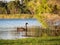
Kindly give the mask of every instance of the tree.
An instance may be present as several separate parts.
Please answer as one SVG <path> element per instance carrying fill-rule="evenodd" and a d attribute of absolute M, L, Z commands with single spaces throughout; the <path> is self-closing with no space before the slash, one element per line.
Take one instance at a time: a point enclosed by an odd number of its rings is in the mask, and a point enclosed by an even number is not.
<path fill-rule="evenodd" d="M 1 1 L 0 2 L 0 14 L 6 14 L 7 10 L 6 12 L 5 6 L 7 4 Z"/>
<path fill-rule="evenodd" d="M 0 14 L 6 14 L 6 12 L 5 8 L 0 7 Z"/>
<path fill-rule="evenodd" d="M 16 1 L 12 1 L 8 3 L 8 9 L 9 9 L 11 14 L 20 14 L 21 11 L 19 5 L 20 7 L 19 3 L 15 2 Z"/>
<path fill-rule="evenodd" d="M 45 19 L 47 18 L 42 14 L 45 13 L 50 13 L 51 11 L 51 10 L 47 3 L 47 0 L 32 0 L 26 3 L 29 3 L 27 4 L 27 8 L 33 13 L 31 14 L 34 14 L 37 19 L 42 23 L 42 26 L 47 28 L 48 26 Z"/>
<path fill-rule="evenodd" d="M 47 2 L 47 0 L 42 0 L 41 3 L 42 4 L 39 4 L 36 8 L 35 14 L 36 12 L 36 18 L 41 22 L 43 27 L 48 28 L 49 26 L 48 27 L 46 20 L 45 22 L 46 18 L 43 14 L 44 13 L 50 13 L 51 11 L 51 10 L 48 5 Z"/>

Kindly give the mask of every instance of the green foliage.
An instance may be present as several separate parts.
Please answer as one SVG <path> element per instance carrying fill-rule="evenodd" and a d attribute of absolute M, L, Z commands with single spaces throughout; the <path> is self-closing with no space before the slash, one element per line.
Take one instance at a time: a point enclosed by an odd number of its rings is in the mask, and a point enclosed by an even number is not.
<path fill-rule="evenodd" d="M 4 8 L 0 7 L 0 14 L 6 14 L 6 9 Z"/>
<path fill-rule="evenodd" d="M 45 20 L 45 17 L 41 14 L 45 13 L 49 13 L 51 10 L 48 5 L 47 2 L 47 0 L 42 0 L 41 4 L 39 4 L 36 8 L 36 12 L 35 10 L 36 14 L 36 18 L 42 23 L 43 27 L 48 28 L 48 26 Z"/>
<path fill-rule="evenodd" d="M 14 14 L 17 13 L 15 14 L 26 13 L 37 14 L 48 13 L 53 12 L 54 8 L 52 5 L 49 5 L 48 0 L 24 0 L 23 3 L 24 4 L 20 4 L 19 0 L 14 0 L 16 1 L 7 2 L 9 3 L 0 2 L 0 6 L 3 7 L 5 7 L 3 6 L 7 4 L 8 11 L 9 9 L 11 14 L 12 13 Z M 57 8 L 59 8 L 58 5 Z"/>
<path fill-rule="evenodd" d="M 21 8 L 20 10 L 19 4 L 13 1 L 11 2 L 9 2 L 7 6 L 8 6 L 8 10 L 9 9 L 11 14 L 20 14 L 21 12 Z"/>
<path fill-rule="evenodd" d="M 47 0 L 42 0 L 41 4 L 39 4 L 36 8 L 37 15 L 38 14 L 45 13 L 49 13 L 51 10 L 47 3 Z M 38 11 L 38 12 L 37 13 L 37 11 Z"/>
<path fill-rule="evenodd" d="M 31 14 L 35 14 L 36 18 L 42 23 L 43 27 L 48 27 L 47 22 L 46 24 L 45 17 L 41 14 L 46 13 L 50 13 L 52 11 L 47 2 L 47 0 L 40 0 L 42 1 L 38 0 L 37 1 L 35 0 L 31 0 L 33 1 L 29 1 L 27 5 L 27 8 L 33 13 Z"/>
<path fill-rule="evenodd" d="M 30 38 L 22 39 L 10 40 L 0 40 L 0 45 L 59 45 L 60 43 L 60 37 L 41 37 L 39 38 Z"/>

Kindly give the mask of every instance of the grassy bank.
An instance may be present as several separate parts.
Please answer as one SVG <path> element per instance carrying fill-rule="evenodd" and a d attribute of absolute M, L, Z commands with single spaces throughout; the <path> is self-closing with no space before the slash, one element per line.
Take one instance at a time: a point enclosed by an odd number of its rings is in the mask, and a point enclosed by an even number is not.
<path fill-rule="evenodd" d="M 60 45 L 60 37 L 38 37 L 40 38 L 37 37 L 35 38 L 30 38 L 22 39 L 10 40 L 0 40 L 0 45 Z"/>
<path fill-rule="evenodd" d="M 24 19 L 27 18 L 25 19 L 32 18 L 33 18 L 33 15 L 27 14 L 0 14 L 0 19 L 16 19 L 20 18 Z"/>

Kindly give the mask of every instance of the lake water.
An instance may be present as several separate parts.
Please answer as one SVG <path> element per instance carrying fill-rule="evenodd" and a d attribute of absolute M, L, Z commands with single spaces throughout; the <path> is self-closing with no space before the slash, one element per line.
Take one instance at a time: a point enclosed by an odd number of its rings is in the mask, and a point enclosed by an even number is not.
<path fill-rule="evenodd" d="M 16 31 L 18 29 L 15 27 L 25 27 L 25 24 L 27 21 L 28 25 L 26 26 L 41 26 L 41 24 L 35 19 L 0 19 L 0 39 L 11 39 L 22 38 L 26 38 L 23 36 L 21 36 L 25 34 L 25 32 L 20 32 L 18 35 Z"/>

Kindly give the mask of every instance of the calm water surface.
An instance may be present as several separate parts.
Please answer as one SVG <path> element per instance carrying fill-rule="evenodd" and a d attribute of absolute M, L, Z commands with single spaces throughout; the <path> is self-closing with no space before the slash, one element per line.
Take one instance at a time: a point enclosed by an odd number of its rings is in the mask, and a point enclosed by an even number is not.
<path fill-rule="evenodd" d="M 25 23 L 27 22 L 29 27 L 30 26 L 41 26 L 41 24 L 35 19 L 0 19 L 0 39 L 12 39 L 21 38 L 25 38 L 25 37 L 21 35 L 25 35 L 25 32 L 20 32 L 18 35 L 16 31 L 12 31 L 15 30 L 17 30 L 16 27 L 25 27 Z"/>

